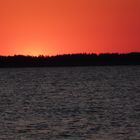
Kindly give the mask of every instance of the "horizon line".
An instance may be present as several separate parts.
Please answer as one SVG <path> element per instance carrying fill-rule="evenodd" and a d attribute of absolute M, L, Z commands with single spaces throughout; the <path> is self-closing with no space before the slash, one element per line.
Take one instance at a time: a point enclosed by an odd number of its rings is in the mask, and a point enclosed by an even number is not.
<path fill-rule="evenodd" d="M 21 54 L 7 55 L 2 55 L 0 54 L 1 57 L 10 57 L 19 56 L 23 56 L 28 57 L 26 56 L 31 57 L 42 57 L 40 56 L 45 57 L 53 57 L 57 56 L 70 55 L 76 55 L 83 54 L 84 56 L 84 54 L 88 55 L 92 55 L 93 54 L 99 56 L 97 55 L 106 54 L 118 54 L 119 55 L 124 54 L 139 53 L 140 53 L 140 51 L 134 51 L 130 52 L 126 52 L 122 53 L 118 52 L 104 52 L 102 53 L 103 52 L 99 53 L 90 52 L 92 53 L 85 52 L 79 53 L 81 52 L 77 53 L 65 53 L 61 54 L 49 55 L 45 54 L 47 55 L 43 54 L 34 55 L 26 54 Z"/>

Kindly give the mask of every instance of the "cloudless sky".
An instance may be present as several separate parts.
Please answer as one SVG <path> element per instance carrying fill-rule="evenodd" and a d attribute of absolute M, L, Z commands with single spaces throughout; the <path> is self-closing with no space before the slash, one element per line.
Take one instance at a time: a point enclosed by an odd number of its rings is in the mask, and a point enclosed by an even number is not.
<path fill-rule="evenodd" d="M 68 53 L 80 53 L 85 52 L 89 53 L 93 52 L 97 53 L 114 52 L 125 53 L 133 51 L 133 52 L 140 51 L 140 0 L 0 0 L 0 55 L 10 55 L 19 54 L 28 55 L 37 55 L 41 54 L 46 55 L 52 55 Z"/>

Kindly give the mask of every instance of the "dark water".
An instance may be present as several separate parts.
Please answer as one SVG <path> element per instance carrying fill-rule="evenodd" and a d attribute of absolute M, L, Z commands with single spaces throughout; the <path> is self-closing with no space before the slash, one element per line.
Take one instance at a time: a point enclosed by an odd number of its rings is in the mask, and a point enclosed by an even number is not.
<path fill-rule="evenodd" d="M 81 67 L 73 68 L 75 67 L 67 68 L 36 68 L 14 69 L 0 69 L 0 140 L 140 140 L 140 66 L 135 66 L 129 67 L 123 66 L 121 67 Z"/>

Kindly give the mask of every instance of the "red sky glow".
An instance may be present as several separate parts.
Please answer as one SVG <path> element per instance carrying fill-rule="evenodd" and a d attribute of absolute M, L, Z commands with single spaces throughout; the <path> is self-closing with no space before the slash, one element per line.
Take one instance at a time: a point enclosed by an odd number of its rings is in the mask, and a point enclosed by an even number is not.
<path fill-rule="evenodd" d="M 46 55 L 51 55 L 71 53 L 81 53 L 85 52 L 90 53 L 96 53 L 117 52 L 121 53 L 134 52 L 140 52 L 140 0 L 0 0 L 0 55 L 12 55 L 16 54 L 31 55 L 37 55 L 41 54 Z"/>

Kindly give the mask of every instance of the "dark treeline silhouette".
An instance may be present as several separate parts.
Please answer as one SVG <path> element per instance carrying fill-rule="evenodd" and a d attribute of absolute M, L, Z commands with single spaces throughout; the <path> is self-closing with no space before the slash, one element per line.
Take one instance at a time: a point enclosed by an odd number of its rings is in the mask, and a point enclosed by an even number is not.
<path fill-rule="evenodd" d="M 98 54 L 88 54 L 84 53 L 80 54 L 68 54 L 52 56 L 42 56 L 44 55 L 38 56 L 25 56 L 21 55 L 9 56 L 0 56 L 0 67 L 40 67 L 59 66 L 107 66 L 112 65 L 110 66 L 117 65 L 140 65 L 140 53 L 136 52 L 138 53 L 133 52 L 133 53 L 122 54 L 114 53 L 107 53 L 96 55 Z"/>

